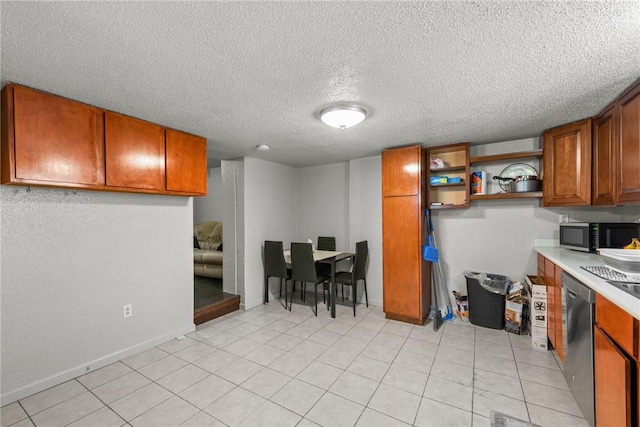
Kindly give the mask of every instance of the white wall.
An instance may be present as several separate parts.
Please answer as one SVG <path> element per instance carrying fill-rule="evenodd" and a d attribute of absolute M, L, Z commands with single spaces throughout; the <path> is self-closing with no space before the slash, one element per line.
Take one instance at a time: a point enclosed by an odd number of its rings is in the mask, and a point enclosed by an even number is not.
<path fill-rule="evenodd" d="M 296 236 L 297 241 L 305 242 L 310 238 L 316 245 L 318 236 L 334 236 L 336 240 L 336 249 L 349 248 L 349 163 L 338 163 L 323 166 L 304 167 L 296 169 L 298 217 L 297 216 L 298 232 Z"/>
<path fill-rule="evenodd" d="M 244 290 L 242 301 L 245 309 L 262 304 L 264 287 L 262 249 L 265 240 L 282 240 L 285 248 L 289 247 L 297 234 L 296 220 L 299 216 L 297 198 L 297 184 L 296 169 L 275 163 L 249 158 L 244 158 L 244 262 L 243 266 L 244 276 L 242 286 Z M 278 290 L 277 282 L 274 278 L 270 286 L 272 293 Z"/>
<path fill-rule="evenodd" d="M 511 200 L 472 202 L 471 209 L 455 210 L 433 210 L 432 214 L 437 245 L 439 250 L 439 261 L 444 270 L 450 291 L 457 290 L 466 295 L 466 283 L 463 273 L 468 270 L 506 275 L 515 280 L 523 279 L 525 274 L 537 274 L 537 256 L 533 249 L 535 238 L 552 238 L 553 232 L 558 226 L 558 215 L 549 210 L 538 207 L 539 203 L 538 199 L 516 199 Z"/>
<path fill-rule="evenodd" d="M 1 352 L 1 389 L 3 405 L 193 330 L 193 283 L 192 238 L 193 215 L 191 198 L 117 193 L 79 191 L 75 194 L 68 190 L 0 186 L 2 252 L 0 258 L 2 347 Z M 122 309 L 123 304 L 133 304 L 133 316 L 123 320 Z"/>
<path fill-rule="evenodd" d="M 241 304 L 244 304 L 244 182 L 244 159 L 221 161 L 222 198 L 223 210 L 223 291 L 241 296 Z"/>
<path fill-rule="evenodd" d="M 382 203 L 381 180 L 381 156 L 365 158 L 349 161 L 349 219 L 350 241 L 349 248 L 355 250 L 356 241 L 368 240 L 369 256 L 369 261 L 366 273 L 367 281 L 367 290 L 369 303 L 381 307 L 383 302 L 382 293 Z M 364 294 L 359 286 L 358 291 L 358 300 L 364 301 Z"/>
<path fill-rule="evenodd" d="M 205 196 L 197 197 L 193 197 L 193 216 L 194 225 L 206 221 L 222 221 L 223 216 L 222 189 L 222 167 L 208 169 L 207 188 L 209 193 Z"/>

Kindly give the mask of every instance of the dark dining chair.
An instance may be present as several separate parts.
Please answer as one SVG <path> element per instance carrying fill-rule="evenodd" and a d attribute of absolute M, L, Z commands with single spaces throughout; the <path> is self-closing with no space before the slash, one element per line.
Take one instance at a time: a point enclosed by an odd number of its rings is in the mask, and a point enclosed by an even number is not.
<path fill-rule="evenodd" d="M 335 251 L 336 249 L 336 244 L 335 237 L 331 237 L 319 236 L 318 239 L 317 245 L 317 249 L 320 250 Z"/>
<path fill-rule="evenodd" d="M 367 241 L 356 242 L 356 247 L 355 260 L 353 266 L 352 271 L 340 271 L 335 274 L 336 284 L 351 286 L 352 288 L 353 311 L 355 318 L 356 313 L 357 289 L 357 285 L 358 281 L 362 280 L 364 284 L 364 288 L 366 304 L 368 308 L 368 300 L 366 280 L 366 266 L 368 258 L 368 245 Z"/>
<path fill-rule="evenodd" d="M 313 249 L 311 243 L 291 243 L 291 266 L 292 272 L 291 277 L 294 283 L 300 281 L 303 294 L 306 292 L 306 283 L 313 283 L 314 287 L 314 313 L 317 317 L 317 287 L 326 283 L 330 278 L 325 275 L 319 275 L 316 270 L 316 265 L 313 256 Z M 323 289 L 323 298 L 324 296 L 324 287 Z M 288 309 L 291 310 L 291 304 Z M 293 299 L 292 295 L 291 303 Z M 286 302 L 286 294 L 285 299 Z"/>
<path fill-rule="evenodd" d="M 317 243 L 317 250 L 336 251 L 336 244 L 335 237 L 329 236 L 319 236 Z M 331 265 L 324 263 L 320 263 L 316 265 L 316 269 L 319 275 L 330 276 L 331 274 Z M 344 300 L 344 294 L 343 296 L 343 302 Z"/>
<path fill-rule="evenodd" d="M 268 284 L 269 277 L 275 277 L 280 278 L 280 298 L 282 295 L 282 286 L 285 285 L 285 309 L 287 305 L 286 295 L 287 297 L 286 282 L 291 279 L 291 269 L 287 269 L 283 249 L 283 241 L 265 241 L 264 246 L 264 260 L 265 282 L 265 298 L 263 303 L 266 303 L 266 295 L 269 293 Z"/>

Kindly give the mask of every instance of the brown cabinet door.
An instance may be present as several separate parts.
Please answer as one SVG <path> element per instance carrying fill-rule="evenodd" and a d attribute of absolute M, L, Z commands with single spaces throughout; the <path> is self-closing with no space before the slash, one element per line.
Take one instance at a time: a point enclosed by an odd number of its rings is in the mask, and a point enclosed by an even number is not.
<path fill-rule="evenodd" d="M 103 123 L 103 110 L 84 104 L 19 86 L 7 87 L 7 108 L 13 112 L 14 170 L 10 181 L 48 185 L 89 187 L 105 185 L 105 177 Z"/>
<path fill-rule="evenodd" d="M 618 104 L 619 126 L 619 141 L 620 147 L 617 151 L 618 155 L 617 160 L 617 176 L 615 200 L 617 204 L 640 204 L 640 85 L 638 85 L 627 94 L 622 97 Z"/>
<path fill-rule="evenodd" d="M 420 198 L 416 196 L 400 196 L 396 197 L 383 197 L 383 307 L 387 317 L 419 323 L 424 321 L 422 310 L 422 285 L 421 270 L 422 266 L 420 224 Z"/>
<path fill-rule="evenodd" d="M 635 350 L 634 339 L 634 329 L 635 319 L 629 314 L 616 305 L 599 294 L 596 294 L 595 313 L 595 321 L 601 329 L 607 333 L 617 344 L 620 347 L 629 354 L 633 355 Z"/>
<path fill-rule="evenodd" d="M 382 151 L 382 196 L 388 196 L 415 195 L 419 195 L 421 190 L 421 171 L 423 151 L 421 145 L 406 147 Z"/>
<path fill-rule="evenodd" d="M 587 205 L 591 204 L 591 119 L 585 120 L 545 131 L 543 135 L 543 206 L 564 206 Z"/>
<path fill-rule="evenodd" d="M 207 166 L 206 139 L 169 129 L 166 129 L 166 189 L 169 191 L 181 192 L 196 195 L 206 195 L 207 191 Z"/>
<path fill-rule="evenodd" d="M 157 190 L 163 191 L 165 187 L 165 141 L 164 128 L 154 124 L 137 119 L 110 112 L 105 113 L 106 184 L 110 186 Z"/>
<path fill-rule="evenodd" d="M 631 362 L 598 326 L 594 326 L 594 374 L 596 427 L 612 427 L 631 426 L 631 379 L 630 375 Z"/>
<path fill-rule="evenodd" d="M 544 281 L 545 275 L 544 271 L 545 267 L 545 259 L 543 255 L 539 254 L 538 253 L 537 259 L 538 257 L 538 275 L 540 280 Z"/>
<path fill-rule="evenodd" d="M 565 322 L 566 305 L 563 296 L 561 275 L 562 269 L 555 264 L 554 273 L 554 296 L 555 300 L 554 304 L 555 314 L 554 316 L 555 320 L 555 338 L 556 342 L 555 347 L 557 353 L 560 360 L 564 362 L 564 336 L 565 338 L 564 328 L 566 327 Z"/>
<path fill-rule="evenodd" d="M 547 286 L 547 329 L 548 337 L 553 347 L 557 349 L 556 324 L 556 287 L 548 281 L 544 281 Z"/>
<path fill-rule="evenodd" d="M 557 311 L 556 312 L 557 297 L 556 293 L 557 291 L 554 280 L 555 280 L 555 264 L 546 258 L 544 260 L 544 282 L 547 287 L 547 331 L 549 339 L 553 347 L 557 348 L 558 338 L 561 340 L 563 336 L 558 337 L 556 333 Z"/>
<path fill-rule="evenodd" d="M 615 106 L 610 108 L 600 116 L 594 119 L 593 126 L 593 159 L 592 166 L 593 170 L 592 177 L 592 205 L 614 205 L 614 192 L 616 168 L 614 164 L 615 158 L 615 151 L 617 147 L 616 139 L 617 119 Z"/>

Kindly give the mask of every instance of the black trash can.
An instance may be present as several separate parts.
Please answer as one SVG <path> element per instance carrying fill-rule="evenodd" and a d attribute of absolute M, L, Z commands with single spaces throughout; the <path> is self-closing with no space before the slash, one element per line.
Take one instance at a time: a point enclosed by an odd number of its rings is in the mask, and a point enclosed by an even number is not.
<path fill-rule="evenodd" d="M 505 325 L 505 310 L 506 296 L 510 285 L 510 281 L 507 276 L 487 273 L 465 272 L 467 287 L 469 310 L 469 319 L 472 324 L 489 328 L 498 329 L 504 329 Z"/>

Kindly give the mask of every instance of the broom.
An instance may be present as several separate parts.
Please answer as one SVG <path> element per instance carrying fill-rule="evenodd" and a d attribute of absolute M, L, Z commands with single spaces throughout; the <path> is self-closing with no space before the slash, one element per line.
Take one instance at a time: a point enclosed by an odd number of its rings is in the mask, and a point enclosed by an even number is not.
<path fill-rule="evenodd" d="M 432 263 L 431 273 L 432 271 L 432 281 L 431 285 L 432 301 L 430 317 L 433 321 L 434 331 L 438 331 L 443 322 L 442 316 L 438 306 L 436 285 L 436 272 L 433 263 L 438 263 L 438 252 L 437 248 L 433 246 L 432 238 L 429 226 L 431 221 L 427 222 L 428 214 L 428 210 L 425 210 L 425 216 L 423 222 L 423 227 L 426 231 L 428 235 L 428 241 L 427 245 L 423 245 L 422 255 L 424 260 Z"/>
<path fill-rule="evenodd" d="M 450 323 L 456 318 L 451 309 L 451 306 L 448 289 L 445 277 L 443 272 L 442 267 L 439 261 L 438 254 L 435 241 L 435 233 L 430 215 L 429 216 L 428 210 L 425 210 L 425 214 L 428 221 L 428 227 L 430 231 L 429 240 L 429 245 L 433 244 L 433 248 L 436 252 L 436 258 L 435 262 L 437 265 L 437 271 L 439 275 L 441 288 L 440 290 L 443 294 L 445 299 L 446 311 L 445 315 L 443 318 L 444 321 Z M 435 273 L 434 276 L 435 279 Z"/>

